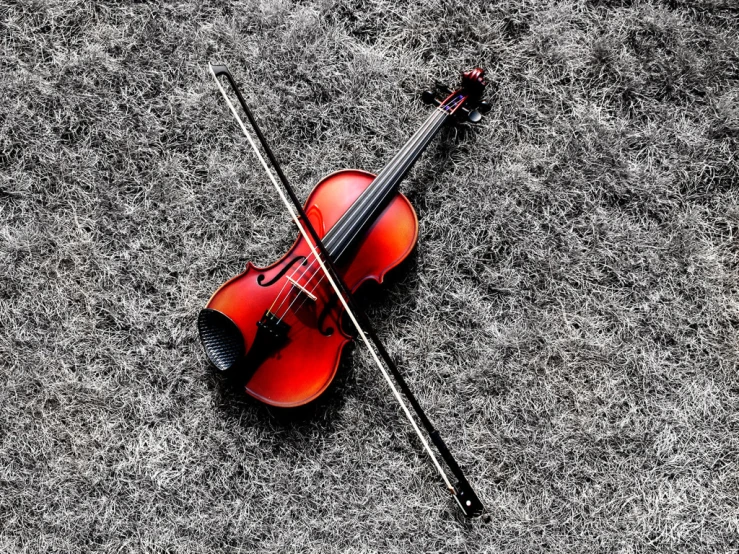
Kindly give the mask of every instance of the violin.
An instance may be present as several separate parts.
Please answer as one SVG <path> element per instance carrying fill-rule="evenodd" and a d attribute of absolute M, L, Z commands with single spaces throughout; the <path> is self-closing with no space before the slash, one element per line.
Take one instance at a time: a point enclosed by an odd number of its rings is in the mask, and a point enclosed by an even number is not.
<path fill-rule="evenodd" d="M 358 169 L 339 170 L 322 179 L 301 206 L 229 71 L 222 65 L 210 65 L 210 70 L 221 92 L 301 234 L 283 257 L 263 269 L 248 262 L 245 271 L 221 285 L 198 315 L 197 326 L 208 359 L 218 369 L 231 375 L 252 397 L 271 406 L 290 408 L 305 405 L 317 398 L 333 383 L 344 348 L 353 338 L 344 324 L 346 315 L 371 354 L 446 485 L 466 516 L 481 515 L 484 507 L 435 428 L 422 409 L 362 310 L 353 302 L 353 293 L 369 280 L 380 284 L 389 271 L 400 264 L 415 247 L 418 236 L 418 218 L 409 200 L 397 188 L 432 139 L 447 122 L 463 118 L 477 123 L 491 107 L 480 98 L 486 84 L 481 67 L 463 73 L 460 87 L 441 96 L 427 90 L 421 98 L 436 108 L 396 155 L 377 175 Z M 281 188 L 219 80 L 226 76 L 282 184 Z M 458 481 L 452 485 L 390 376 L 389 370 L 429 438 Z"/>
<path fill-rule="evenodd" d="M 248 263 L 244 272 L 223 284 L 212 296 L 198 318 L 198 330 L 208 358 L 218 370 L 233 372 L 237 370 L 247 393 L 262 402 L 276 407 L 296 407 L 315 400 L 327 389 L 335 377 L 343 349 L 353 339 L 342 324 L 343 309 L 304 239 L 300 236 L 282 258 L 263 269 Z M 418 218 L 411 203 L 397 188 L 426 147 L 448 121 L 461 112 L 471 121 L 477 121 L 488 104 L 476 102 L 485 86 L 482 69 L 477 68 L 463 74 L 461 87 L 439 101 L 430 91 L 424 94 L 424 101 L 437 105 L 432 113 L 394 157 L 377 175 L 358 169 L 339 170 L 322 179 L 314 188 L 305 203 L 304 210 L 348 288 L 353 292 L 370 280 L 381 284 L 386 274 L 404 260 L 415 247 L 418 236 Z"/>

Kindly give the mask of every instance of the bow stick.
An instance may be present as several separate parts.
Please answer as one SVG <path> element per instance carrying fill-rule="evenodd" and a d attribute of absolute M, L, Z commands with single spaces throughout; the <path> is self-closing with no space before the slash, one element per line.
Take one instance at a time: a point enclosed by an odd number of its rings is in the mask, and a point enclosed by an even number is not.
<path fill-rule="evenodd" d="M 426 415 L 371 325 L 366 315 L 356 304 L 351 293 L 336 270 L 330 257 L 283 172 L 233 78 L 225 65 L 210 65 L 209 69 L 221 93 L 264 169 L 323 272 L 378 367 L 449 491 L 467 517 L 482 515 L 484 507 L 438 432 Z M 290 199 L 286 198 L 285 193 L 278 183 L 219 80 L 220 75 L 227 79 Z M 439 453 L 458 482 L 453 486 L 425 437 L 421 432 L 406 403 L 388 374 L 388 369 L 417 415 Z M 388 368 L 380 361 L 381 356 Z M 370 337 L 375 347 L 370 344 Z"/>

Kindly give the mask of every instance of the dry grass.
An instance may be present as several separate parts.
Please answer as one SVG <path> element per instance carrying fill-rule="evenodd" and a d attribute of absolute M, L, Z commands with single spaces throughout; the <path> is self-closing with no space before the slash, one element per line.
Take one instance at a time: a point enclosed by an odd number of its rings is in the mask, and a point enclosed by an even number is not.
<path fill-rule="evenodd" d="M 126 4 L 69 1 L 0 4 L 0 552 L 227 552 L 734 552 L 739 546 L 739 381 L 737 374 L 739 236 L 739 10 L 733 0 L 424 2 L 270 2 Z M 462 68 L 486 66 L 495 85 L 491 115 L 474 130 L 444 132 L 403 186 L 420 214 L 418 251 L 385 289 L 370 292 L 372 318 L 490 509 L 491 524 L 461 520 L 365 353 L 358 348 L 332 394 L 294 421 L 228 393 L 208 367 L 197 338 L 195 316 L 215 288 L 251 260 L 263 264 L 281 255 L 295 235 L 205 70 L 208 61 L 227 63 L 242 84 L 294 184 L 304 196 L 321 176 L 344 166 L 378 170 L 427 114 L 417 94 L 433 80 L 453 81 Z"/>

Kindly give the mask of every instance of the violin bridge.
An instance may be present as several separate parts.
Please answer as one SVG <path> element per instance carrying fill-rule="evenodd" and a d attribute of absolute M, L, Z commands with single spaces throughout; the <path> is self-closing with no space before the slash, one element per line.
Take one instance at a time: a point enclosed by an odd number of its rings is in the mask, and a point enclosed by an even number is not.
<path fill-rule="evenodd" d="M 305 294 L 308 298 L 315 302 L 318 298 L 310 292 L 301 285 L 290 276 L 287 276 L 288 281 L 290 281 L 293 285 L 295 287 Z"/>

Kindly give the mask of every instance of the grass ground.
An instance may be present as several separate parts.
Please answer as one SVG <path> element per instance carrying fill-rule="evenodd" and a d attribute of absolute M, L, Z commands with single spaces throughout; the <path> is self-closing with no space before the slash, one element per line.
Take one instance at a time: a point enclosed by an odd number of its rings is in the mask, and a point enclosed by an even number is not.
<path fill-rule="evenodd" d="M 66 1 L 0 3 L 0 552 L 735 552 L 739 546 L 739 246 L 739 9 L 733 0 L 422 2 L 188 2 L 153 4 Z M 443 132 L 402 187 L 420 214 L 419 249 L 385 288 L 367 293 L 371 317 L 490 510 L 491 523 L 462 521 L 365 352 L 357 347 L 334 390 L 309 411 L 292 420 L 229 392 L 209 368 L 196 335 L 195 316 L 219 284 L 241 271 L 247 261 L 266 264 L 283 253 L 296 235 L 207 73 L 207 61 L 226 62 L 238 78 L 296 188 L 305 197 L 320 177 L 344 166 L 377 171 L 428 114 L 417 94 L 436 80 L 454 83 L 460 70 L 483 64 L 494 84 L 491 115 L 475 129 Z"/>

